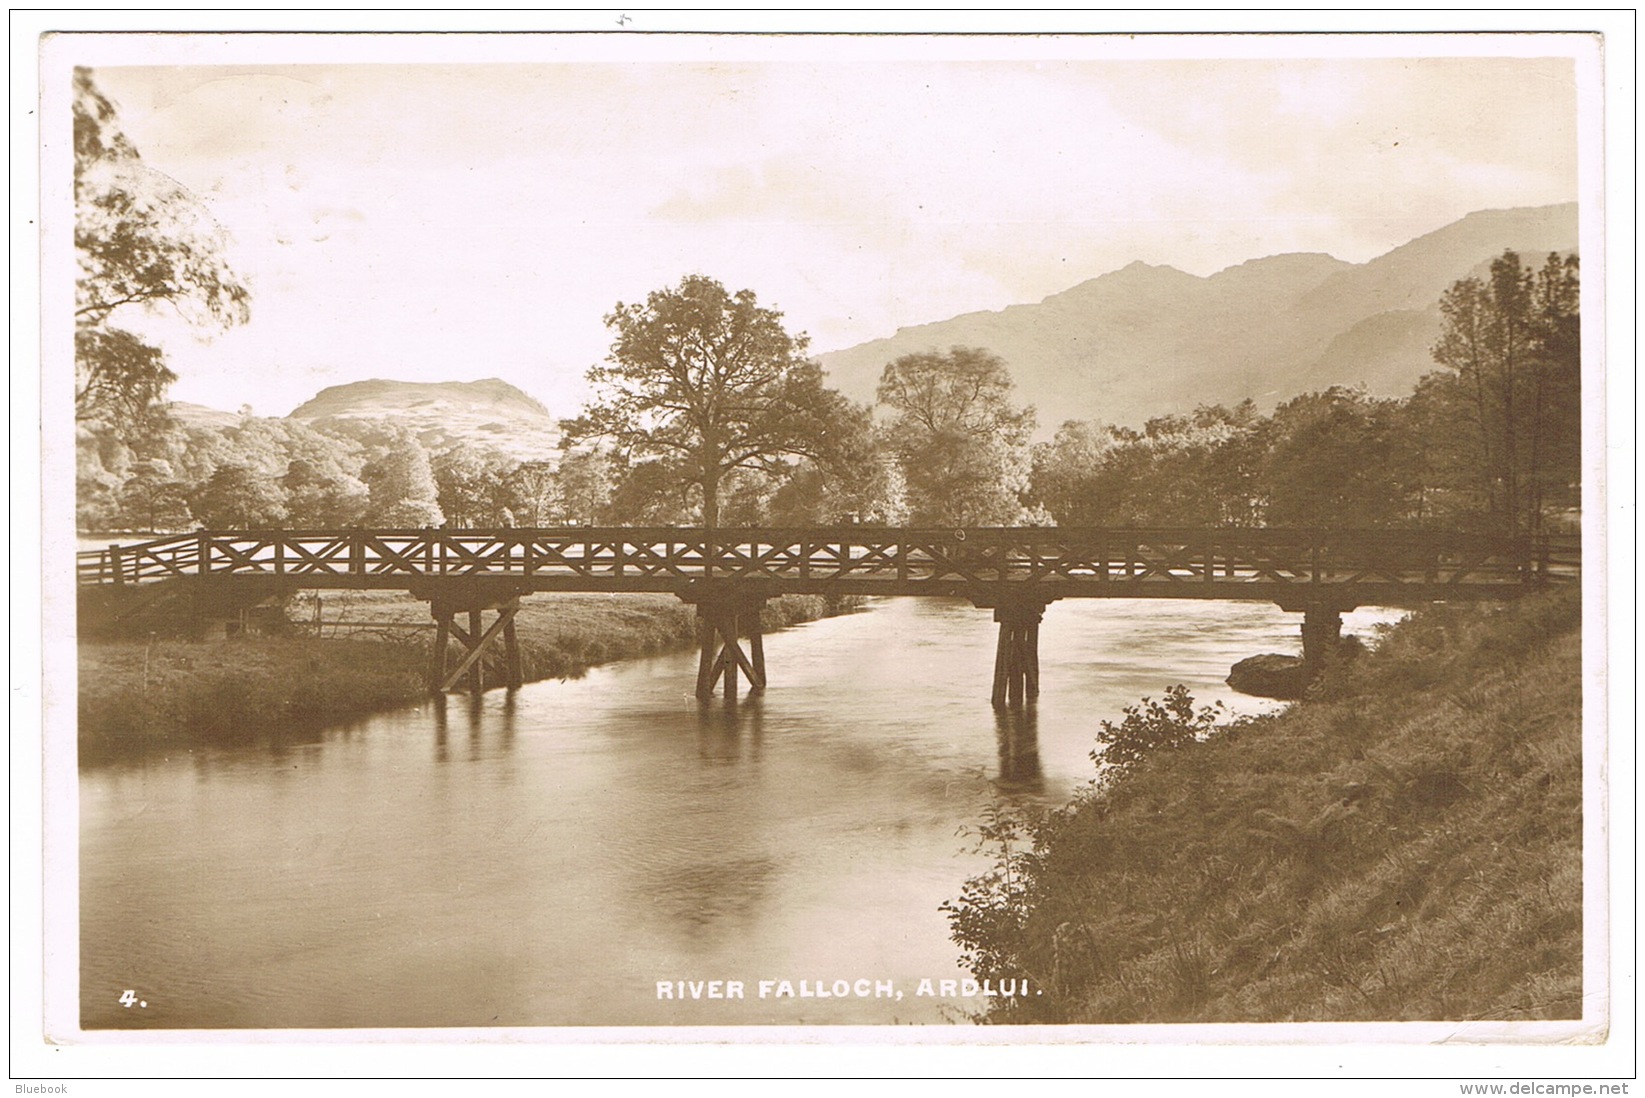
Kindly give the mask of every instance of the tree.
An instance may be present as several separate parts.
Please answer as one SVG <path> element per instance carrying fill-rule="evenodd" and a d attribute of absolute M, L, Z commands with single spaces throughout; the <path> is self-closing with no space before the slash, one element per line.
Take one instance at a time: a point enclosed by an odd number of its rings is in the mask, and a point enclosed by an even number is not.
<path fill-rule="evenodd" d="M 76 427 L 76 525 L 81 532 L 119 529 L 121 508 L 118 494 L 122 484 L 122 476 L 112 466 L 118 461 L 111 461 L 108 444 L 115 441 L 104 432 L 94 432 L 83 422 Z"/>
<path fill-rule="evenodd" d="M 1579 280 L 1577 259 L 1550 255 L 1540 272 L 1525 268 L 1511 249 L 1492 261 L 1488 279 L 1460 279 L 1447 290 L 1440 303 L 1444 326 L 1432 354 L 1437 363 L 1455 372 L 1476 445 L 1474 467 L 1491 526 L 1511 534 L 1540 528 L 1545 497 L 1549 487 L 1569 486 L 1576 479 L 1580 450 L 1580 393 Z"/>
<path fill-rule="evenodd" d="M 610 522 L 620 525 L 674 526 L 689 524 L 692 517 L 692 502 L 688 497 L 691 487 L 688 470 L 678 463 L 662 458 L 626 467 L 617 473 L 605 513 Z"/>
<path fill-rule="evenodd" d="M 1571 507 L 1580 504 L 1581 454 L 1581 389 L 1580 274 L 1578 257 L 1549 254 L 1534 281 L 1533 292 L 1535 382 L 1531 418 L 1536 427 L 1531 442 L 1527 475 L 1530 482 L 1529 509 L 1535 526 L 1539 528 L 1548 503 Z"/>
<path fill-rule="evenodd" d="M 906 494 L 900 467 L 872 443 L 874 433 L 864 432 L 865 446 L 854 460 L 838 462 L 834 468 L 824 469 L 811 462 L 801 463 L 775 491 L 766 504 L 766 520 L 775 525 L 807 525 L 853 523 L 900 526 L 908 521 Z"/>
<path fill-rule="evenodd" d="M 593 525 L 603 520 L 612 502 L 617 476 L 610 456 L 601 450 L 567 451 L 562 457 L 557 472 L 558 502 L 560 517 L 567 522 L 579 525 Z"/>
<path fill-rule="evenodd" d="M 278 483 L 243 465 L 226 465 L 216 471 L 190 498 L 189 507 L 205 527 L 212 529 L 251 529 L 275 527 L 284 523 L 288 516 L 284 495 Z"/>
<path fill-rule="evenodd" d="M 177 478 L 169 462 L 162 459 L 144 459 L 132 464 L 132 474 L 120 488 L 119 497 L 122 525 L 130 529 L 152 531 L 187 528 L 192 518 L 188 506 L 189 486 Z"/>
<path fill-rule="evenodd" d="M 555 515 L 559 507 L 559 491 L 558 478 L 551 462 L 539 460 L 522 461 L 509 473 L 505 485 L 511 511 L 523 526 L 537 527 L 548 525 L 551 516 Z"/>
<path fill-rule="evenodd" d="M 447 522 L 460 527 L 503 525 L 508 508 L 508 482 L 517 462 L 506 454 L 465 443 L 457 446 L 433 459 L 430 466 L 437 485 L 437 500 Z"/>
<path fill-rule="evenodd" d="M 365 520 L 374 525 L 397 527 L 436 527 L 445 521 L 438 500 L 438 487 L 432 472 L 429 455 L 418 439 L 402 429 L 394 438 L 386 452 L 362 470 L 362 478 L 369 488 L 369 504 Z"/>
<path fill-rule="evenodd" d="M 1115 440 L 1110 430 L 1096 423 L 1085 421 L 1066 421 L 1057 431 L 1053 440 L 1033 447 L 1031 482 L 1033 496 L 1050 514 L 1057 524 L 1065 526 L 1101 526 L 1108 518 L 1107 502 L 1096 486 L 1101 463 Z"/>
<path fill-rule="evenodd" d="M 947 354 L 932 352 L 904 356 L 885 366 L 877 391 L 879 403 L 890 409 L 894 416 L 887 429 L 887 443 L 900 464 L 906 485 L 910 521 L 917 525 L 1000 525 L 1017 521 L 1023 513 L 1022 496 L 1029 488 L 1032 456 L 1027 443 L 1036 423 L 1033 408 L 1015 409 L 1009 401 L 1013 384 L 1004 360 L 985 350 L 954 346 Z"/>
<path fill-rule="evenodd" d="M 1261 474 L 1268 523 L 1275 526 L 1352 528 L 1388 527 L 1406 524 L 1417 515 L 1420 499 L 1421 451 L 1408 439 L 1399 401 L 1370 398 L 1364 391 L 1338 386 L 1321 393 L 1304 394 L 1278 407 L 1267 426 L 1268 441 Z"/>
<path fill-rule="evenodd" d="M 205 329 L 225 328 L 248 319 L 249 293 L 222 258 L 223 234 L 190 192 L 142 163 L 136 148 L 118 127 L 112 103 L 96 88 L 88 69 L 74 70 L 73 118 L 75 221 L 74 238 L 79 264 L 75 308 L 76 417 L 128 432 L 139 413 L 158 399 L 175 378 L 160 349 L 110 322 L 119 311 L 168 305 L 190 325 Z"/>
<path fill-rule="evenodd" d="M 1479 433 L 1463 383 L 1456 374 L 1436 371 L 1421 378 L 1411 396 L 1401 402 L 1398 414 L 1411 449 L 1410 457 L 1417 469 L 1415 516 L 1420 523 L 1456 529 L 1474 529 L 1487 526 L 1488 508 L 1484 480 L 1478 469 Z"/>
<path fill-rule="evenodd" d="M 1035 493 L 1060 524 L 1122 525 L 1249 526 L 1261 521 L 1262 501 L 1257 475 L 1263 455 L 1262 419 L 1249 399 L 1231 408 L 1221 405 L 1200 406 L 1191 413 L 1151 418 L 1142 429 L 1067 424 L 1049 446 L 1036 448 Z"/>
<path fill-rule="evenodd" d="M 163 352 L 128 332 L 80 322 L 75 333 L 76 380 L 75 405 L 77 419 L 97 423 L 124 434 L 131 434 L 131 426 L 142 413 L 158 401 L 177 376 L 166 366 Z"/>
<path fill-rule="evenodd" d="M 368 505 L 368 488 L 358 478 L 336 469 L 334 465 L 311 458 L 298 457 L 291 460 L 280 482 L 286 496 L 291 524 L 299 528 L 332 528 L 353 525 L 361 520 Z"/>
<path fill-rule="evenodd" d="M 807 337 L 786 332 L 779 312 L 759 306 L 752 290 L 729 294 L 718 281 L 695 275 L 684 278 L 677 288 L 650 293 L 645 304 L 620 304 L 604 320 L 615 336 L 607 362 L 587 373 L 597 395 L 582 416 L 564 424 L 568 442 L 608 438 L 635 471 L 659 460 L 695 492 L 703 526 L 718 526 L 723 484 L 740 469 L 776 474 L 797 459 L 831 462 L 858 426 L 849 401 L 823 386 L 821 368 L 804 357 Z"/>

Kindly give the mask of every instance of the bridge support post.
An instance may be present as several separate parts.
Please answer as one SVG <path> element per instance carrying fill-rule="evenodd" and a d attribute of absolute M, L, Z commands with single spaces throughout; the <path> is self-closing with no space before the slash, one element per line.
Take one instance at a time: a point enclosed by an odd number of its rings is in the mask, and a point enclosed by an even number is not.
<path fill-rule="evenodd" d="M 484 692 L 484 659 L 478 657 L 470 661 L 468 682 L 470 693 L 477 696 Z M 465 640 L 465 644 L 471 643 L 470 638 L 482 636 L 483 611 L 479 609 L 471 609 L 468 613 L 469 626 Z M 475 642 L 470 649 L 471 654 L 483 646 Z"/>
<path fill-rule="evenodd" d="M 712 697 L 717 685 L 723 684 L 724 697 L 735 700 L 739 687 L 739 673 L 748 675 L 750 695 L 763 692 L 767 684 L 761 618 L 766 596 L 735 592 L 682 593 L 682 598 L 695 603 L 700 657 L 695 693 L 700 700 Z M 745 633 L 749 639 L 748 651 L 744 651 L 741 641 Z"/>
<path fill-rule="evenodd" d="M 1328 660 L 1337 653 L 1341 645 L 1342 623 L 1342 611 L 1334 606 L 1313 605 L 1304 607 L 1304 618 L 1301 631 L 1302 635 L 1304 670 L 1307 677 L 1312 678 L 1320 671 Z"/>
<path fill-rule="evenodd" d="M 441 687 L 446 677 L 451 620 L 450 616 L 440 617 L 439 612 L 431 607 L 436 620 L 436 636 L 433 648 L 430 675 L 430 684 L 437 693 L 443 693 Z"/>
<path fill-rule="evenodd" d="M 497 616 L 490 626 L 482 630 L 485 607 L 465 606 L 436 600 L 431 603 L 431 611 L 436 623 L 436 634 L 431 670 L 431 681 L 435 691 L 444 694 L 465 679 L 468 691 L 478 697 L 485 689 L 483 660 L 486 650 L 501 638 L 504 651 L 506 685 L 512 689 L 522 684 L 523 674 L 514 620 L 519 608 L 519 600 L 516 596 L 496 605 Z M 453 666 L 448 666 L 449 640 L 455 638 L 463 647 L 465 655 Z M 469 620 L 466 629 L 457 619 L 464 612 Z"/>
<path fill-rule="evenodd" d="M 523 684 L 523 670 L 514 615 L 510 614 L 505 621 L 503 634 L 505 662 L 506 688 L 511 691 L 519 689 Z"/>
<path fill-rule="evenodd" d="M 1048 600 L 1019 597 L 993 603 L 993 616 L 999 627 L 991 700 L 994 706 L 1018 708 L 1035 700 L 1039 693 L 1038 632 Z"/>

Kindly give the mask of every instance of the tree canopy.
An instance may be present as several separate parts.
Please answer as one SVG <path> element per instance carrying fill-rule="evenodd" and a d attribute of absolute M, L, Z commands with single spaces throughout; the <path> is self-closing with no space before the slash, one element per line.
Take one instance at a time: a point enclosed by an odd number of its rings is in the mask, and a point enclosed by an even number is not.
<path fill-rule="evenodd" d="M 385 453 L 362 469 L 362 478 L 369 488 L 369 505 L 364 521 L 377 525 L 396 527 L 417 527 L 438 526 L 446 520 L 438 501 L 439 490 L 428 453 L 416 437 L 402 430 L 396 435 Z"/>
<path fill-rule="evenodd" d="M 126 431 L 175 379 L 160 349 L 113 322 L 121 311 L 169 306 L 188 323 L 203 330 L 227 328 L 248 318 L 249 292 L 223 258 L 224 234 L 195 197 L 179 184 L 143 164 L 136 148 L 119 128 L 113 104 L 96 88 L 89 69 L 74 72 L 73 119 L 75 222 L 74 239 L 78 262 L 75 309 L 76 417 Z"/>
<path fill-rule="evenodd" d="M 280 486 L 265 476 L 243 465 L 225 465 L 217 470 L 193 495 L 189 503 L 194 514 L 205 527 L 220 529 L 242 529 L 275 527 L 284 523 L 289 515 Z"/>
<path fill-rule="evenodd" d="M 674 288 L 652 292 L 643 304 L 620 304 L 604 320 L 615 336 L 607 362 L 587 373 L 596 395 L 580 417 L 564 424 L 568 443 L 599 437 L 611 441 L 621 458 L 636 467 L 658 464 L 656 482 L 676 479 L 693 491 L 704 527 L 717 526 L 729 483 L 741 471 L 780 476 L 801 458 L 829 466 L 860 445 L 867 434 L 867 413 L 823 385 L 821 368 L 805 358 L 807 337 L 786 332 L 779 312 L 760 306 L 750 289 L 731 294 L 716 280 L 693 274 Z"/>
<path fill-rule="evenodd" d="M 945 353 L 930 352 L 904 356 L 885 366 L 877 391 L 879 403 L 892 411 L 886 442 L 902 468 L 910 519 L 916 525 L 998 525 L 1018 521 L 1024 513 L 1022 498 L 1029 488 L 1031 469 L 1029 438 L 1036 424 L 1033 408 L 1017 409 L 1009 402 L 1013 383 L 1004 360 L 984 349 L 956 347 Z"/>
<path fill-rule="evenodd" d="M 1359 390 L 1335 386 L 1325 392 L 1304 394 L 1281 405 L 1265 426 L 1265 446 L 1259 466 L 1259 486 L 1265 503 L 1264 518 L 1268 525 L 1296 527 L 1373 528 L 1408 524 L 1418 514 L 1420 448 L 1413 444 L 1400 401 L 1374 398 Z"/>

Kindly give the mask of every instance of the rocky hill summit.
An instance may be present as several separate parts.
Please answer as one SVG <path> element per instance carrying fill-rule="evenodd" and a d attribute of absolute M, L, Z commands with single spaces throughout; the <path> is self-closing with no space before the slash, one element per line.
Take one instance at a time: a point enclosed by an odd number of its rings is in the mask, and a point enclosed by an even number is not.
<path fill-rule="evenodd" d="M 558 422 L 541 403 L 509 383 L 496 378 L 466 382 L 410 382 L 374 379 L 328 387 L 294 410 L 289 417 L 318 427 L 350 421 L 391 423 L 413 431 L 431 451 L 440 451 L 463 443 L 496 449 L 522 460 L 545 460 L 557 456 L 559 441 Z"/>

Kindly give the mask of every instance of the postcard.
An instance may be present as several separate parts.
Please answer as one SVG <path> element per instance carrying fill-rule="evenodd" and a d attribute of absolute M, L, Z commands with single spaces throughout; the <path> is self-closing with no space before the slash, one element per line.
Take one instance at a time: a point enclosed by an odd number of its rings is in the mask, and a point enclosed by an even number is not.
<path fill-rule="evenodd" d="M 604 13 L 552 28 L 40 25 L 38 38 L 40 532 L 41 1027 L 22 1041 L 109 1074 L 285 1076 L 284 1048 L 369 1057 L 355 1074 L 554 1075 L 550 1046 L 605 1075 L 710 1045 L 769 1074 L 845 1075 L 844 1048 L 982 1074 L 1619 1078 L 1631 881 L 1613 843 L 1633 818 L 1619 705 L 1616 456 L 1632 443 L 1607 402 L 1622 394 L 1614 109 L 1624 47 L 1607 31 L 1482 21 L 1476 30 L 999 20 L 939 27 Z"/>

